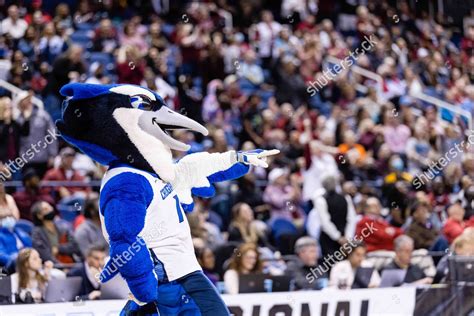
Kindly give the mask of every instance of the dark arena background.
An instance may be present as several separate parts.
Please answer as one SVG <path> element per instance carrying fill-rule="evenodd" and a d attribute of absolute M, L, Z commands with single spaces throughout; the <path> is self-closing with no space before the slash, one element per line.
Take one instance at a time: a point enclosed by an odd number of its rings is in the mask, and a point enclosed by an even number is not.
<path fill-rule="evenodd" d="M 243 178 L 216 184 L 216 195 L 208 199 L 194 197 L 194 210 L 186 214 L 199 264 L 234 316 L 268 315 L 474 315 L 474 0 L 438 0 L 254 0 L 179 1 L 161 0 L 0 1 L 0 315 L 84 315 L 93 316 L 118 315 L 129 296 L 128 285 L 119 277 L 103 285 L 97 278 L 109 256 L 108 244 L 102 233 L 99 205 L 100 182 L 107 169 L 64 141 L 54 124 L 62 115 L 63 98 L 58 90 L 70 81 L 97 84 L 129 83 L 157 92 L 171 109 L 204 125 L 210 133 L 206 136 L 183 130 L 171 131 L 174 138 L 190 145 L 189 153 L 200 152 L 248 151 L 257 148 L 281 150 L 268 160 L 269 168 L 254 167 Z M 176 161 L 188 153 L 173 152 Z"/>

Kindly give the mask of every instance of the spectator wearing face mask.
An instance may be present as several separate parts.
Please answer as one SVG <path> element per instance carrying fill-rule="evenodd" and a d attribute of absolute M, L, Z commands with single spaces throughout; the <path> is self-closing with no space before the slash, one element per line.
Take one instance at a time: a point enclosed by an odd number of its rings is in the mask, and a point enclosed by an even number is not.
<path fill-rule="evenodd" d="M 55 262 L 70 263 L 74 262 L 76 257 L 81 258 L 80 250 L 69 231 L 59 227 L 54 223 L 55 213 L 53 208 L 48 202 L 38 202 L 33 205 L 32 210 L 33 221 L 35 225 L 32 234 L 33 246 L 39 253 L 43 261 L 49 260 Z"/>
<path fill-rule="evenodd" d="M 32 247 L 32 241 L 28 233 L 24 231 L 20 228 L 16 226 L 16 219 L 12 216 L 7 216 L 0 220 L 0 267 L 4 267 L 10 272 L 15 269 L 16 259 L 18 255 L 19 250 L 25 247 Z"/>

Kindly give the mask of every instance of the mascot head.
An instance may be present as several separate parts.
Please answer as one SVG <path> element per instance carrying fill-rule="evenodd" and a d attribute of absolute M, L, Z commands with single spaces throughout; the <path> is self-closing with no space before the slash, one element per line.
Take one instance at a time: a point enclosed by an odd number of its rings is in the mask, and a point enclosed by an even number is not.
<path fill-rule="evenodd" d="M 173 163 L 171 150 L 189 151 L 189 146 L 175 139 L 170 135 L 170 131 L 177 129 L 186 129 L 207 135 L 208 131 L 204 126 L 168 108 L 161 97 L 151 90 L 138 86 L 126 84 L 120 85 L 102 85 L 73 83 L 63 86 L 60 92 L 66 98 L 63 104 L 62 119 L 57 121 L 57 127 L 64 139 L 101 164 L 108 165 L 116 163 L 124 163 L 140 169 L 156 173 L 165 181 L 170 181 L 174 179 Z"/>

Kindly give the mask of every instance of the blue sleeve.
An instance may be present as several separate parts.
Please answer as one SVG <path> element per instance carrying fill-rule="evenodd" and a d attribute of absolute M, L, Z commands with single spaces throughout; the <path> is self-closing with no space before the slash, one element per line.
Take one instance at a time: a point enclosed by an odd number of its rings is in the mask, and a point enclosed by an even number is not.
<path fill-rule="evenodd" d="M 241 177 L 248 173 L 250 166 L 242 163 L 236 163 L 230 168 L 226 170 L 222 171 L 220 171 L 209 176 L 208 177 L 209 182 L 213 183 L 236 179 Z"/>
<path fill-rule="evenodd" d="M 109 180 L 101 191 L 100 200 L 100 208 L 103 213 L 106 228 L 109 236 L 110 248 L 110 259 L 100 276 L 103 282 L 113 277 L 117 269 L 126 281 L 133 295 L 142 302 L 151 302 L 157 299 L 158 284 L 153 269 L 153 263 L 147 246 L 142 238 L 138 236 L 145 224 L 146 211 L 153 198 L 153 190 L 147 179 L 143 176 L 133 173 L 122 173 Z"/>
<path fill-rule="evenodd" d="M 212 184 L 217 182 L 221 182 L 236 179 L 241 177 L 248 173 L 250 166 L 246 165 L 242 163 L 237 163 L 233 165 L 233 166 L 226 170 L 220 171 L 210 175 L 207 177 L 208 181 Z M 215 195 L 215 190 L 212 185 L 208 187 L 192 188 L 192 193 L 197 196 L 202 197 L 211 197 Z"/>

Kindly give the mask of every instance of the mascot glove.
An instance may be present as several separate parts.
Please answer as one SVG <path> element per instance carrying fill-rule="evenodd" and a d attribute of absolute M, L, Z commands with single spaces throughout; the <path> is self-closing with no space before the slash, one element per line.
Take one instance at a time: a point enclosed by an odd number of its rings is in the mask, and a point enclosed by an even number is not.
<path fill-rule="evenodd" d="M 266 162 L 267 157 L 279 154 L 280 152 L 279 150 L 275 149 L 270 150 L 266 150 L 256 149 L 256 150 L 245 152 L 237 152 L 236 157 L 237 155 L 237 161 L 248 165 L 252 165 L 260 167 L 267 168 L 268 166 L 267 160 Z"/>

